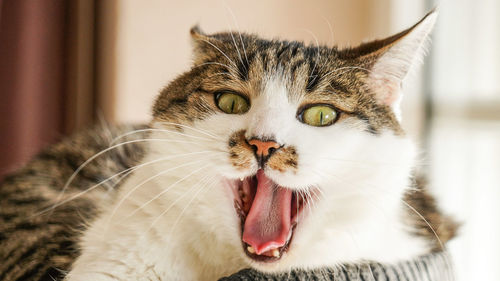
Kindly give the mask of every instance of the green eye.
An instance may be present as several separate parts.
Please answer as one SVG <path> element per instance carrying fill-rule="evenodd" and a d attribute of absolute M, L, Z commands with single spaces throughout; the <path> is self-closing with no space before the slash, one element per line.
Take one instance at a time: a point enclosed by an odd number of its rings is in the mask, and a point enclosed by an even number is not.
<path fill-rule="evenodd" d="M 308 125 L 321 127 L 324 126 L 328 126 L 334 123 L 337 119 L 338 114 L 337 114 L 336 110 L 329 106 L 325 105 L 319 105 L 315 106 L 312 106 L 305 109 L 299 117 L 299 120 Z"/>
<path fill-rule="evenodd" d="M 249 104 L 247 100 L 241 96 L 237 94 L 229 93 L 223 93 L 216 95 L 216 103 L 219 108 L 226 113 L 231 114 L 241 114 L 246 113 L 249 109 Z"/>

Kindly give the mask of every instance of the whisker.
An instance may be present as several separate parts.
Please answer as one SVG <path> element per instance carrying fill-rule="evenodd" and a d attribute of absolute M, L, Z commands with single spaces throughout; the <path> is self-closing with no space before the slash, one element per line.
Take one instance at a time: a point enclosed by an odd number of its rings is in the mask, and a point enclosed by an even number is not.
<path fill-rule="evenodd" d="M 220 136 L 214 135 L 209 132 L 205 130 L 200 129 L 191 127 L 184 124 L 175 123 L 171 122 L 162 121 L 161 124 L 163 124 L 177 126 L 193 130 L 194 131 L 198 132 L 211 137 L 217 140 L 222 140 L 224 139 Z"/>
<path fill-rule="evenodd" d="M 412 206 L 407 202 L 403 199 L 398 199 L 403 202 L 402 203 L 418 216 L 427 226 L 432 232 L 436 239 L 442 251 L 446 251 L 446 249 L 443 244 L 437 233 L 430 223 L 429 223 L 425 217 Z M 363 192 L 372 193 L 376 193 L 373 191 L 366 191 L 366 190 Z"/>
<path fill-rule="evenodd" d="M 235 47 L 237 51 L 238 57 L 242 65 L 242 66 L 246 69 L 244 70 L 248 72 L 248 68 L 247 70 L 245 63 L 243 62 L 241 54 L 237 45 L 232 31 L 230 30 L 229 32 L 231 36 L 233 43 L 233 44 Z"/>
<path fill-rule="evenodd" d="M 172 234 L 176 226 L 182 217 L 182 216 L 184 213 L 186 211 L 193 201 L 201 191 L 207 187 L 213 187 L 213 185 L 218 181 L 214 180 L 210 183 L 210 186 L 206 185 L 202 186 L 193 196 L 187 204 L 183 209 L 174 223 L 171 229 L 170 230 L 170 234 Z"/>
<path fill-rule="evenodd" d="M 207 138 L 191 135 L 176 131 L 164 129 L 150 128 L 146 128 L 148 129 L 140 129 L 128 132 L 120 135 L 114 138 L 110 143 L 110 145 L 112 145 L 118 140 L 125 137 L 135 134 L 145 132 L 160 132 L 171 133 L 197 139 L 208 140 L 212 140 Z"/>
<path fill-rule="evenodd" d="M 416 214 L 427 226 L 432 232 L 436 239 L 439 245 L 441 251 L 445 252 L 446 253 L 448 252 L 447 248 L 445 248 L 444 244 L 440 238 L 435 230 L 425 217 L 412 206 L 407 202 L 403 199 L 400 199 L 403 203 L 406 206 Z M 445 258 L 445 262 L 448 267 L 448 268 L 452 268 L 452 266 L 449 260 Z"/>
<path fill-rule="evenodd" d="M 249 64 L 248 57 L 246 52 L 245 47 L 240 30 L 240 28 L 237 21 L 233 11 L 229 6 L 230 5 L 226 5 L 227 10 L 228 10 L 231 15 L 238 31 L 239 36 L 242 46 L 242 47 L 245 57 L 247 64 Z"/>
<path fill-rule="evenodd" d="M 308 189 L 305 193 L 307 197 L 308 201 L 308 203 L 307 205 L 311 206 L 310 207 L 310 212 L 312 212 L 312 209 L 316 208 L 316 204 L 312 197 L 310 189 L 309 191 Z"/>
<path fill-rule="evenodd" d="M 77 168 L 68 179 L 64 185 L 60 193 L 56 199 L 56 202 L 61 200 L 62 197 L 65 192 L 69 186 L 81 170 L 84 168 L 92 161 L 103 154 L 119 147 L 127 144 L 143 142 L 152 141 L 152 139 L 140 139 L 136 140 L 132 140 L 120 143 L 107 148 L 102 150 L 94 155 L 88 159 Z M 161 139 L 157 139 L 155 140 L 162 141 L 168 141 L 170 140 Z"/>
<path fill-rule="evenodd" d="M 135 141 L 141 141 L 145 142 L 149 141 L 154 142 L 167 142 L 180 143 L 184 143 L 199 144 L 199 142 L 186 140 L 178 139 L 179 140 L 175 139 L 157 138 L 144 138 L 140 139 L 136 139 Z M 121 144 L 120 142 L 119 144 Z"/>
<path fill-rule="evenodd" d="M 140 187 L 150 181 L 156 178 L 169 172 L 183 167 L 201 162 L 207 159 L 200 159 L 202 160 L 193 161 L 177 166 L 164 170 L 154 175 L 143 181 L 127 192 L 116 205 L 113 209 L 109 218 L 107 225 L 111 224 L 111 220 L 114 216 L 119 208 L 128 198 L 128 197 Z M 138 208 L 136 208 L 131 214 L 127 215 L 125 219 L 132 217 L 136 213 L 150 203 L 158 198 L 169 190 L 178 183 L 183 180 L 184 180 L 196 172 L 200 170 L 209 166 L 211 164 L 207 164 L 192 172 L 174 183 L 161 192 L 156 196 L 149 200 Z"/>
<path fill-rule="evenodd" d="M 240 72 L 233 67 L 228 65 L 216 62 L 207 62 L 198 65 L 192 68 L 200 67 L 206 65 L 219 65 L 224 67 L 227 72 L 225 75 L 232 79 L 232 83 L 235 83 L 243 87 L 245 87 L 245 86 L 241 80 L 234 74 L 234 72 L 238 73 Z M 208 76 L 208 78 L 211 78 L 217 75 L 210 75 L 212 76 Z M 222 74 L 217 74 L 220 75 Z"/>
<path fill-rule="evenodd" d="M 418 216 L 422 219 L 422 220 L 429 228 L 433 233 L 437 240 L 441 249 L 441 250 L 445 250 L 445 249 L 444 245 L 434 229 L 424 216 L 419 212 L 416 209 L 403 199 L 400 200 L 403 202 L 404 206 L 405 205 L 411 210 Z"/>
<path fill-rule="evenodd" d="M 376 279 L 373 272 L 371 267 L 369 263 L 367 265 L 369 270 L 370 270 L 372 281 L 376 281 Z"/>
<path fill-rule="evenodd" d="M 302 200 L 303 203 L 306 203 L 307 201 L 303 193 L 305 192 L 302 190 L 298 190 L 297 192 L 297 196 L 298 194 Z M 308 206 L 309 210 L 310 213 L 311 211 L 310 206 Z M 305 204 L 308 205 L 310 204 Z"/>
<path fill-rule="evenodd" d="M 233 81 L 232 82 L 237 84 L 243 87 L 246 87 L 238 77 L 236 77 L 234 73 L 229 71 L 229 70 L 234 69 L 224 64 L 223 64 L 212 62 L 209 63 L 204 63 L 197 66 L 201 66 L 207 64 L 215 64 L 223 66 L 225 66 L 227 71 L 229 72 L 225 73 L 218 73 L 208 76 L 209 79 L 218 75 L 227 75 L 228 77 L 233 79 Z"/>
<path fill-rule="evenodd" d="M 305 193 L 307 191 L 303 190 L 299 190 L 300 197 L 301 197 L 304 203 L 308 202 L 307 201 L 307 197 Z M 306 205 L 309 211 L 310 214 L 312 211 L 310 205 L 310 204 L 304 204 Z"/>
<path fill-rule="evenodd" d="M 231 63 L 233 67 L 232 68 L 235 72 L 241 75 L 241 74 L 237 68 L 236 66 L 237 66 L 234 62 L 234 61 L 229 58 L 222 50 L 212 43 L 207 40 L 203 39 L 201 40 L 207 43 L 213 47 L 218 51 Z"/>
<path fill-rule="evenodd" d="M 317 200 L 322 199 L 326 199 L 326 198 L 322 190 L 318 187 L 319 188 L 313 188 L 311 189 L 311 193 L 315 196 Z M 318 194 L 319 192 L 319 196 Z"/>
<path fill-rule="evenodd" d="M 303 30 L 309 33 L 314 39 L 316 44 L 317 52 L 316 61 L 315 59 L 313 68 L 310 73 L 314 73 L 316 69 L 318 60 L 319 61 L 321 61 L 320 58 L 321 58 L 320 51 L 319 43 L 318 39 L 313 32 L 307 29 L 303 28 L 302 30 Z M 320 78 L 316 76 L 313 81 L 317 79 L 319 79 Z"/>
<path fill-rule="evenodd" d="M 324 16 L 322 16 L 323 20 L 327 23 L 330 33 L 331 37 L 330 39 L 332 44 L 335 44 L 334 34 L 332 26 L 329 20 Z"/>
<path fill-rule="evenodd" d="M 174 206 L 192 190 L 201 185 L 201 188 L 203 188 L 205 184 L 212 181 L 215 177 L 214 175 L 210 176 L 210 179 L 208 174 L 206 176 L 201 179 L 198 183 L 192 186 L 180 196 L 173 202 L 169 205 L 169 207 L 165 209 L 162 213 L 155 218 L 146 232 L 150 231 L 151 229 L 162 216 L 163 216 Z M 206 181 L 205 182 L 202 186 L 201 183 Z M 209 179 L 205 181 L 208 177 Z"/>
<path fill-rule="evenodd" d="M 203 159 L 197 161 L 189 162 L 179 166 L 165 170 L 147 179 L 136 186 L 127 193 L 118 203 L 111 214 L 110 221 L 120 206 L 129 196 L 141 186 L 146 183 L 166 173 L 171 171 L 191 164 L 195 164 L 207 160 Z M 179 183 L 179 182 L 183 181 L 191 176 L 197 172 L 211 165 L 210 164 L 206 164 L 178 180 L 163 190 L 158 194 L 149 200 L 144 203 L 139 207 L 135 209 L 132 213 L 128 214 L 125 219 L 132 217 L 132 216 L 152 202 L 157 199 Z"/>
<path fill-rule="evenodd" d="M 149 165 L 163 161 L 176 158 L 190 155 L 194 155 L 204 153 L 213 152 L 211 151 L 197 151 L 199 152 L 194 152 L 182 154 L 173 155 L 157 159 L 150 161 L 128 168 L 113 175 L 103 180 L 87 189 L 76 194 L 67 199 L 63 200 L 64 201 L 58 203 L 33 215 L 33 216 L 37 216 L 45 213 L 56 208 L 73 200 L 93 190 L 103 184 L 111 180 L 120 175 L 125 174 L 116 181 L 113 186 L 115 186 L 123 179 L 136 170 Z"/>

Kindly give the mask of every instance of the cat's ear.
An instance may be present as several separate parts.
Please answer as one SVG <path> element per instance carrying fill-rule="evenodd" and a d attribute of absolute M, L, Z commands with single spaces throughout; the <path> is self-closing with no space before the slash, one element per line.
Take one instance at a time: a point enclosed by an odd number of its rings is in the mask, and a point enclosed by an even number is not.
<path fill-rule="evenodd" d="M 199 64 L 206 60 L 217 47 L 217 39 L 204 33 L 197 24 L 190 29 L 190 33 L 192 41 L 193 49 L 194 63 Z"/>
<path fill-rule="evenodd" d="M 362 63 L 364 68 L 368 68 L 367 79 L 365 83 L 369 90 L 374 93 L 378 101 L 395 109 L 398 107 L 401 96 L 400 92 L 402 81 L 414 65 L 420 63 L 425 53 L 429 35 L 435 23 L 437 15 L 437 11 L 433 10 L 417 23 L 413 26 L 399 33 L 385 39 L 369 42 L 348 50 L 344 54 Z"/>

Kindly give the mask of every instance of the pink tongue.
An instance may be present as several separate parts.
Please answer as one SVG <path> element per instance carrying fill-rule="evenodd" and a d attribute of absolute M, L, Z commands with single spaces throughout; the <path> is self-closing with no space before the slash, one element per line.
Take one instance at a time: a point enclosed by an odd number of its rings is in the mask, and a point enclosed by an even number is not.
<path fill-rule="evenodd" d="M 257 181 L 258 181 L 256 193 L 251 207 L 246 219 L 243 232 L 243 241 L 252 246 L 259 255 L 269 250 L 283 246 L 287 241 L 290 232 L 291 220 L 291 202 L 292 194 L 291 190 L 278 187 L 264 174 L 263 170 L 259 169 L 257 173 Z"/>

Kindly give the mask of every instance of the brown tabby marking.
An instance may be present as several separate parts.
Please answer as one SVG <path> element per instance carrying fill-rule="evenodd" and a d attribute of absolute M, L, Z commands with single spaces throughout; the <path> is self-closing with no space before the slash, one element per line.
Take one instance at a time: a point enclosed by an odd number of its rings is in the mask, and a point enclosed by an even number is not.
<path fill-rule="evenodd" d="M 298 156 L 295 148 L 291 146 L 287 146 L 279 149 L 271 156 L 267 162 L 270 168 L 277 170 L 283 173 L 289 170 L 296 174 L 298 167 Z"/>
<path fill-rule="evenodd" d="M 369 132 L 377 133 L 384 129 L 392 130 L 397 134 L 403 134 L 402 130 L 393 112 L 388 106 L 376 101 L 374 94 L 367 85 L 369 71 L 380 54 L 375 47 L 384 48 L 383 44 L 370 47 L 373 55 L 367 55 L 364 46 L 342 50 L 323 46 L 307 46 L 300 42 L 261 39 L 254 35 L 242 34 L 240 40 L 232 40 L 241 36 L 237 33 L 220 33 L 210 36 L 202 34 L 195 27 L 192 31 L 195 45 L 195 64 L 191 69 L 169 84 L 161 93 L 157 99 L 153 109 L 154 120 L 181 123 L 191 123 L 196 120 L 201 120 L 214 113 L 222 113 L 215 104 L 213 96 L 219 91 L 234 91 L 247 97 L 250 101 L 261 93 L 263 84 L 271 77 L 281 77 L 284 83 L 291 101 L 298 101 L 302 104 L 311 103 L 331 103 L 341 111 L 348 113 L 345 117 L 358 119 L 365 123 Z"/>
<path fill-rule="evenodd" d="M 442 211 L 438 208 L 436 200 L 427 190 L 425 179 L 420 176 L 415 180 L 415 189 L 407 191 L 403 200 L 410 206 L 407 209 L 407 214 L 410 219 L 408 220 L 416 235 L 426 237 L 429 242 L 435 251 L 442 250 L 443 245 L 448 241 L 455 237 L 459 228 L 459 224 L 451 217 L 442 213 Z"/>
<path fill-rule="evenodd" d="M 98 128 L 74 136 L 46 149 L 21 170 L 5 178 L 0 188 L 0 280 L 61 280 L 79 253 L 79 249 L 76 246 L 80 233 L 86 228 L 85 223 L 98 215 L 97 202 L 102 205 L 104 200 L 109 200 L 118 178 L 112 180 L 85 194 L 60 206 L 52 211 L 41 214 L 39 212 L 54 205 L 66 181 L 83 162 L 98 152 L 108 147 L 113 138 L 133 129 L 131 126 L 111 129 Z M 132 166 L 140 160 L 144 152 L 140 143 L 123 145 L 99 157 L 82 170 L 65 192 L 62 200 L 69 198 L 105 179 Z M 121 142 L 146 137 L 143 133 L 120 139 Z"/>
<path fill-rule="evenodd" d="M 252 147 L 247 143 L 245 136 L 245 130 L 234 132 L 231 136 L 228 143 L 229 149 L 230 162 L 236 169 L 241 170 L 246 170 L 251 165 L 254 158 Z"/>

